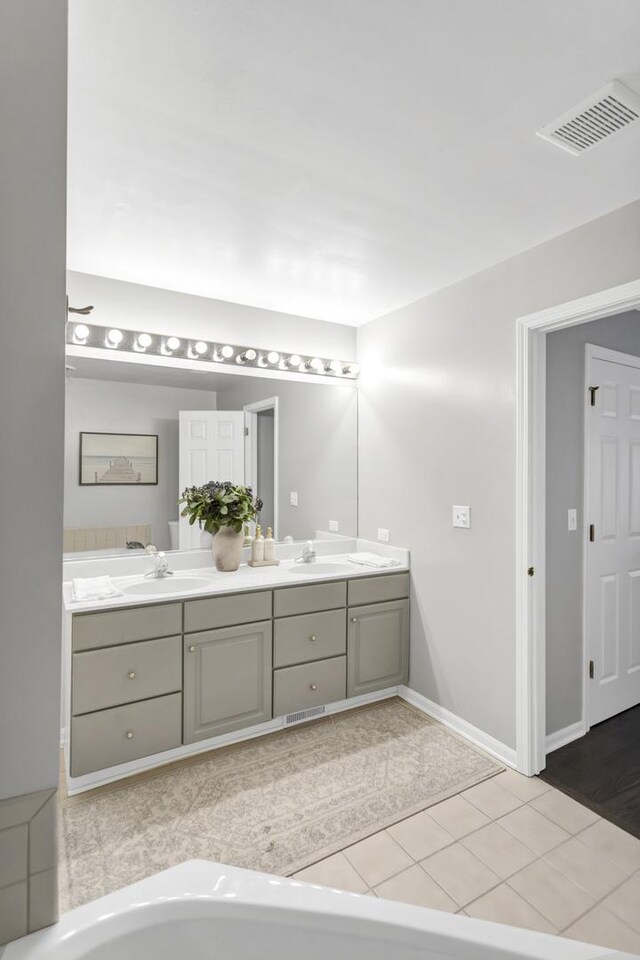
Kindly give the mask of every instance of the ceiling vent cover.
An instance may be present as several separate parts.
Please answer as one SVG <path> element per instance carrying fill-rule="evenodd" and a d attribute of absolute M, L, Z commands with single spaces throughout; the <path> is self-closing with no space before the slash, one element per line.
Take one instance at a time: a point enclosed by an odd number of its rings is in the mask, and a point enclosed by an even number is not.
<path fill-rule="evenodd" d="M 575 107 L 536 132 L 538 136 L 560 147 L 574 155 L 579 155 L 607 139 L 640 119 L 640 97 L 619 81 L 614 80 Z"/>

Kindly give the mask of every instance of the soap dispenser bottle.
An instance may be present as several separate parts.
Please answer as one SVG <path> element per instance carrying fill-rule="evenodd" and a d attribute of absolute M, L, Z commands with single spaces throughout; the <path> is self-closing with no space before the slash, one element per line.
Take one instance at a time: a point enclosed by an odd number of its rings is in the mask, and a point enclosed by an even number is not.
<path fill-rule="evenodd" d="M 263 538 L 261 526 L 257 524 L 256 531 L 256 535 L 252 544 L 252 554 L 251 556 L 252 562 L 260 562 L 264 561 L 265 540 Z"/>
<path fill-rule="evenodd" d="M 264 540 L 264 560 L 272 562 L 276 560 L 275 547 L 275 540 L 273 536 L 272 528 L 268 526 L 266 538 Z"/>

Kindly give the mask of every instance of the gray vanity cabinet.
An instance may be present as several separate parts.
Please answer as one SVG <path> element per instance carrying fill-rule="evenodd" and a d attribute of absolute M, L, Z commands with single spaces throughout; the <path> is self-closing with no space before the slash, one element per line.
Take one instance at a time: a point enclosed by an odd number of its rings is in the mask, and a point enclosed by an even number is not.
<path fill-rule="evenodd" d="M 409 642 L 409 599 L 401 599 L 387 602 L 351 607 L 348 612 L 348 632 L 347 655 L 348 672 L 347 683 L 347 696 L 351 697 L 404 683 L 408 680 Z"/>
<path fill-rule="evenodd" d="M 253 725 L 271 719 L 272 713 L 272 621 L 267 621 L 186 634 L 184 638 L 184 669 L 183 686 L 184 708 L 184 742 L 189 743 Z"/>

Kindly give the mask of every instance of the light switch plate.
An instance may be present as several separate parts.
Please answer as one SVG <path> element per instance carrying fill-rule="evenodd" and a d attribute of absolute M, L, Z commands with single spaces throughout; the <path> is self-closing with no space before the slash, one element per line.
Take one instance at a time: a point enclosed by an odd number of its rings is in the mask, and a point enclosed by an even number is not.
<path fill-rule="evenodd" d="M 471 528 L 470 506 L 454 505 L 452 508 L 452 519 L 453 527 L 467 529 Z"/>
<path fill-rule="evenodd" d="M 290 506 L 298 507 L 298 493 L 296 492 L 290 492 Z"/>
<path fill-rule="evenodd" d="M 390 539 L 390 533 L 388 529 L 378 528 L 377 537 L 378 541 L 388 543 Z"/>
<path fill-rule="evenodd" d="M 329 532 L 338 533 L 339 531 L 339 522 L 336 520 L 329 520 L 328 526 Z"/>
<path fill-rule="evenodd" d="M 567 527 L 568 531 L 572 532 L 577 530 L 577 508 L 569 508 L 567 514 Z"/>

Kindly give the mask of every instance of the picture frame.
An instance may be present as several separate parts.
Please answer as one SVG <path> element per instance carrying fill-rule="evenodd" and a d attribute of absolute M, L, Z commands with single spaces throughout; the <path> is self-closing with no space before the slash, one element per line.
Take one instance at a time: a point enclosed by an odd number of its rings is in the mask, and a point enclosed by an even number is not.
<path fill-rule="evenodd" d="M 123 433 L 95 432 L 84 431 L 79 434 L 79 486 L 153 486 L 158 484 L 158 435 Z"/>

